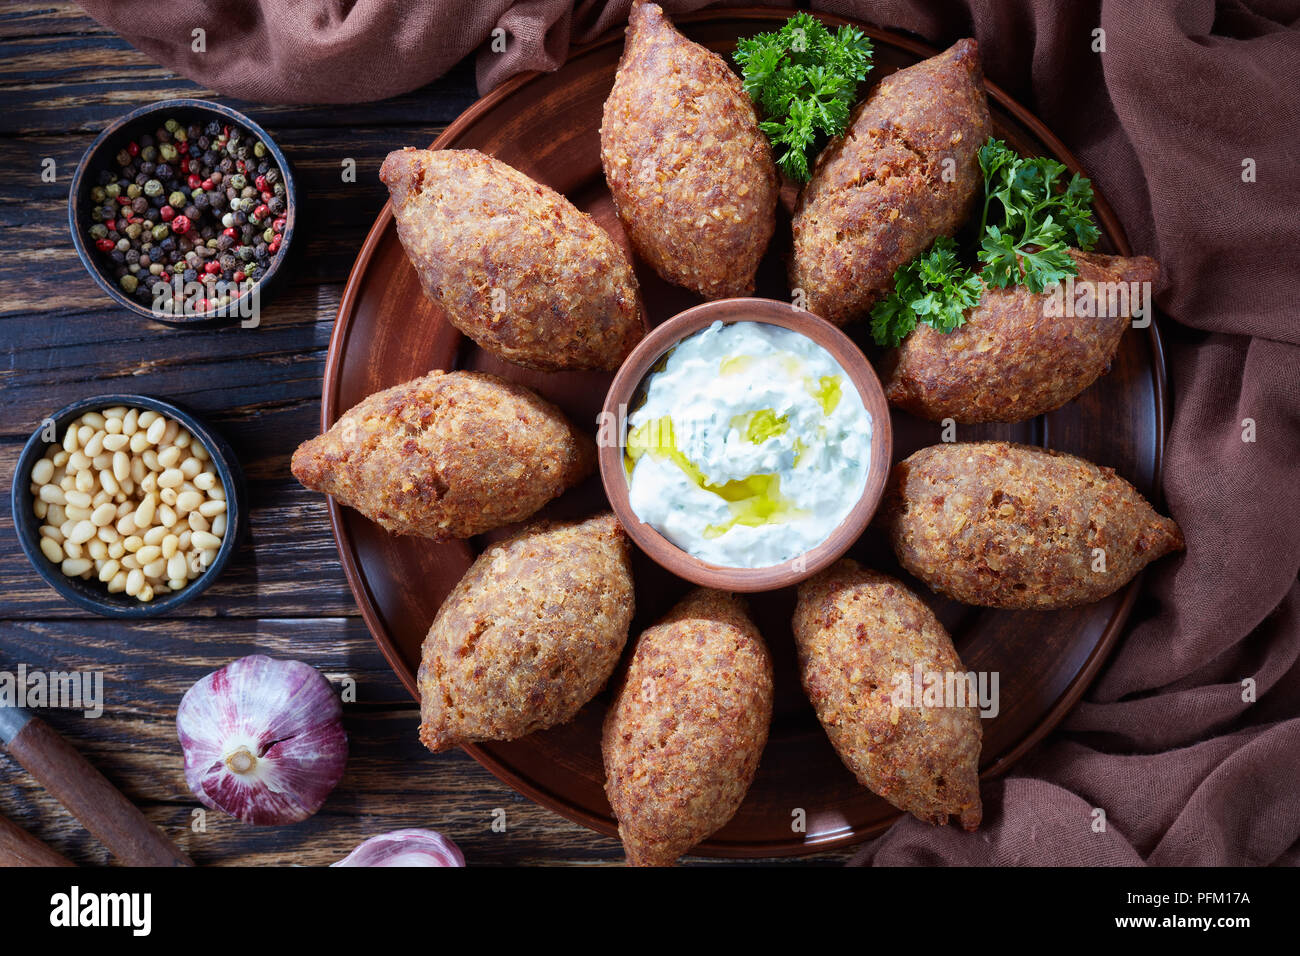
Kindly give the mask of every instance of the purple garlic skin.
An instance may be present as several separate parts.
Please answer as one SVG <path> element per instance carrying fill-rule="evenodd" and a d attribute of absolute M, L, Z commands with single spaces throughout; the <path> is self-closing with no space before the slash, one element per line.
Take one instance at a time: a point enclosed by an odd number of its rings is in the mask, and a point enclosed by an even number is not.
<path fill-rule="evenodd" d="M 453 842 L 436 831 L 412 828 L 394 831 L 367 839 L 342 860 L 330 865 L 334 867 L 465 867 L 464 855 Z"/>
<path fill-rule="evenodd" d="M 184 753 L 186 781 L 202 804 L 227 813 L 248 824 L 271 825 L 299 822 L 317 812 L 343 775 L 348 749 L 340 702 L 329 682 L 311 666 L 297 661 L 279 661 L 260 655 L 241 658 L 201 679 L 185 693 L 177 712 L 177 730 Z"/>

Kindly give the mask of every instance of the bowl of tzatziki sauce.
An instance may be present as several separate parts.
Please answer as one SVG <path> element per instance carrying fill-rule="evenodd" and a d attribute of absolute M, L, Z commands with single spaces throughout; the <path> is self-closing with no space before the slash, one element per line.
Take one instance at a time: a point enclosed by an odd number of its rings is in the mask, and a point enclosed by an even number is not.
<path fill-rule="evenodd" d="M 892 434 L 886 400 L 873 368 L 856 345 L 834 325 L 788 304 L 766 299 L 745 298 L 715 301 L 687 310 L 654 329 L 627 358 L 612 382 L 600 417 L 598 440 L 601 476 L 612 507 L 633 541 L 665 569 L 697 584 L 737 591 L 764 591 L 797 583 L 838 559 L 863 533 L 883 495 L 892 449 Z"/>

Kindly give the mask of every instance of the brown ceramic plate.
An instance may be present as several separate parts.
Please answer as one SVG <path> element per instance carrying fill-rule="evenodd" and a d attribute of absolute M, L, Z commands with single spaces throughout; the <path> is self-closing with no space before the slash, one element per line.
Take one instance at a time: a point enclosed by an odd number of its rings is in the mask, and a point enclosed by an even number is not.
<path fill-rule="evenodd" d="M 423 294 L 396 236 L 390 207 L 385 207 L 365 242 L 345 290 L 329 350 L 323 389 L 322 426 L 327 427 L 364 396 L 437 368 L 485 369 L 532 387 L 593 429 L 612 375 L 605 373 L 537 373 L 501 363 L 462 338 Z M 776 701 L 770 737 L 756 780 L 735 819 L 696 851 L 709 856 L 754 857 L 803 854 L 849 844 L 883 831 L 898 813 L 858 784 L 836 757 L 799 687 L 790 628 L 794 590 L 750 596 L 753 615 L 772 649 L 776 668 Z M 935 597 L 914 581 L 949 630 L 968 669 L 1000 672 L 1000 713 L 984 725 L 982 776 L 1000 775 L 1048 732 L 1083 693 L 1111 649 L 1134 603 L 1136 583 L 1096 605 L 1054 612 L 1008 612 L 967 607 Z M 565 194 L 623 242 L 599 162 L 599 122 L 623 46 L 621 32 L 575 51 L 556 73 L 517 77 L 475 104 L 438 138 L 435 148 L 480 148 Z M 1165 426 L 1164 364 L 1155 325 L 1127 332 L 1109 373 L 1063 409 L 1019 425 L 961 426 L 960 440 L 1002 439 L 1049 446 L 1113 467 L 1151 498 L 1158 487 Z M 413 696 L 421 642 L 441 602 L 486 542 L 482 539 L 444 544 L 394 536 L 330 500 L 331 517 L 342 563 L 368 628 Z M 516 741 L 467 747 L 471 754 L 515 790 L 571 819 L 611 835 L 616 827 L 604 795 L 599 736 L 608 694 L 601 694 L 569 724 Z M 727 55 L 739 37 L 777 28 L 789 14 L 770 10 L 722 10 L 678 17 L 685 35 Z M 991 84 L 990 103 L 997 134 L 1025 154 L 1055 156 L 1075 171 L 1084 171 L 1049 130 Z M 668 609 L 689 587 L 638 553 L 635 565 L 637 604 L 634 635 Z M 936 52 L 900 36 L 864 26 L 876 46 L 871 82 Z M 636 269 L 652 326 L 700 301 L 663 281 L 639 261 Z M 761 268 L 756 295 L 789 301 L 782 262 L 790 239 L 787 213 Z M 894 460 L 940 440 L 939 426 L 893 412 Z M 577 515 L 608 507 L 597 476 L 546 508 L 547 516 Z M 886 573 L 901 574 L 890 550 L 871 529 L 849 553 Z M 1105 252 L 1130 253 L 1117 219 L 1099 196 L 1096 206 Z M 792 813 L 806 811 L 806 832 L 792 832 Z M 868 341 L 862 326 L 848 330 L 861 343 Z"/>

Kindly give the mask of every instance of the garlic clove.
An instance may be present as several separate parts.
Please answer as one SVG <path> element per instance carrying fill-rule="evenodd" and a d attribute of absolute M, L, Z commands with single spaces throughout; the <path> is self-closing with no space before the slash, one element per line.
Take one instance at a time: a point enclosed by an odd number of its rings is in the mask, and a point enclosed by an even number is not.
<path fill-rule="evenodd" d="M 347 759 L 347 737 L 343 729 L 341 703 L 327 680 L 313 668 L 299 661 L 279 661 L 260 655 L 244 657 L 201 679 L 185 693 L 177 712 L 177 729 L 184 752 L 186 781 L 203 805 L 225 812 L 245 822 L 268 825 L 298 822 L 315 813 L 341 779 Z"/>
<path fill-rule="evenodd" d="M 342 860 L 330 865 L 334 867 L 465 867 L 464 855 L 451 840 L 432 830 L 413 828 L 394 831 L 367 839 Z"/>

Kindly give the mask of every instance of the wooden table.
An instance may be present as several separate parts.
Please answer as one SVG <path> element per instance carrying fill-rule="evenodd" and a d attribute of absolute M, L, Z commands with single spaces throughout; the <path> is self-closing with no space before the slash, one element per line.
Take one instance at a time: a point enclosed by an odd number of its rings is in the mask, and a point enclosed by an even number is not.
<path fill-rule="evenodd" d="M 0 468 L 6 488 L 0 516 L 0 669 L 102 671 L 106 709 L 98 720 L 63 710 L 41 713 L 201 865 L 328 865 L 368 836 L 403 827 L 432 827 L 455 839 L 471 864 L 611 863 L 622 860 L 620 844 L 528 802 L 461 752 L 432 756 L 416 740 L 418 712 L 366 632 L 339 566 L 323 497 L 303 490 L 289 475 L 289 457 L 297 444 L 317 432 L 325 351 L 344 282 L 365 234 L 387 197 L 376 173 L 385 154 L 404 145 L 425 145 L 476 98 L 472 60 L 423 89 L 384 102 L 351 107 L 292 107 L 231 101 L 166 71 L 68 3 L 9 3 L 0 17 L 0 227 L 0 341 L 5 353 L 0 429 Z M 232 443 L 245 469 L 252 503 L 251 534 L 223 576 L 176 618 L 122 624 L 92 616 L 72 607 L 41 581 L 18 547 L 6 492 L 22 444 L 47 414 L 82 397 L 118 390 L 178 399 L 196 410 Z M 139 105 L 180 95 L 219 99 L 252 116 L 270 131 L 293 165 L 299 184 L 299 221 L 285 280 L 268 299 L 259 328 L 174 329 L 134 317 L 108 300 L 80 265 L 67 232 L 67 192 L 77 162 L 102 126 Z M 293 827 L 258 828 L 209 812 L 204 833 L 191 826 L 197 803 L 186 787 L 173 719 L 181 695 L 197 678 L 251 652 L 306 661 L 333 680 L 356 679 L 358 700 L 344 709 L 352 749 L 345 778 L 318 815 Z M 0 812 L 82 865 L 110 863 L 108 853 L 10 759 L 0 756 Z M 837 864 L 852 854 L 840 850 L 803 861 Z M 356 183 L 342 182 L 342 162 L 356 160 Z M 54 159 L 56 182 L 42 180 L 42 163 Z M 506 810 L 506 832 L 491 828 L 497 808 Z"/>

